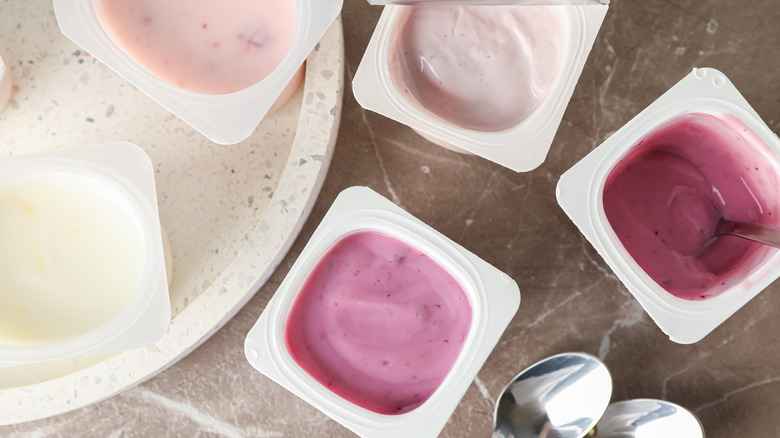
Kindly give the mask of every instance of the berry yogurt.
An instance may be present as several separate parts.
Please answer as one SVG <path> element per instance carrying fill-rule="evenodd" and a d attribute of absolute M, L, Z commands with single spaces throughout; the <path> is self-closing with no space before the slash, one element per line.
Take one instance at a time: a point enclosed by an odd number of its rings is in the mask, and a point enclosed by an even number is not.
<path fill-rule="evenodd" d="M 767 158 L 769 149 L 763 141 L 738 119 L 730 115 L 688 113 L 674 117 L 642 138 L 614 168 L 608 176 L 603 192 L 604 212 L 617 237 L 634 260 L 656 283 L 673 295 L 688 300 L 701 300 L 717 295 L 731 285 L 745 278 L 763 259 L 768 249 L 762 245 L 739 238 L 727 236 L 711 240 L 719 218 L 746 222 L 777 225 L 779 179 L 777 169 Z"/>
<path fill-rule="evenodd" d="M 323 255 L 298 292 L 284 324 L 284 336 L 286 348 L 295 361 L 311 376 L 334 393 L 358 406 L 380 414 L 395 415 L 411 411 L 423 404 L 443 382 L 459 356 L 471 326 L 472 310 L 466 291 L 451 274 L 425 253 L 401 240 L 381 232 L 364 230 L 351 233 L 340 239 Z"/>

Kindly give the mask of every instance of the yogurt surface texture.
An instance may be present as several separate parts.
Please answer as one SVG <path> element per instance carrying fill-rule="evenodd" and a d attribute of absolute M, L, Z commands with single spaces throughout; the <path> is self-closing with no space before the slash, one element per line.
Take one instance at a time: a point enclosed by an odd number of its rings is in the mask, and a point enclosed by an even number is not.
<path fill-rule="evenodd" d="M 145 265 L 144 238 L 136 219 L 117 198 L 121 196 L 91 179 L 67 173 L 38 173 L 0 185 L 0 298 L 0 345 L 44 345 L 73 338 L 96 329 L 118 315 L 135 294 L 141 282 Z"/>
<path fill-rule="evenodd" d="M 603 207 L 609 223 L 625 248 L 641 268 L 664 289 L 677 297 L 690 300 L 699 300 L 712 297 L 744 278 L 759 264 L 769 249 L 759 244 L 731 236 L 710 240 L 719 218 L 748 222 L 777 225 L 778 189 L 780 185 L 777 169 L 767 158 L 769 150 L 762 140 L 738 119 L 730 115 L 717 116 L 703 113 L 689 113 L 675 117 L 657 128 L 640 140 L 609 174 L 603 192 Z"/>
<path fill-rule="evenodd" d="M 553 7 L 535 6 L 498 6 L 484 7 L 427 6 L 410 8 L 400 20 L 396 32 L 390 63 L 390 73 L 399 89 L 424 109 L 447 122 L 469 130 L 491 132 L 507 130 L 517 125 L 530 116 L 548 94 L 560 73 L 566 41 L 562 11 Z"/>
<path fill-rule="evenodd" d="M 284 323 L 284 337 L 286 348 L 294 360 L 310 375 L 328 389 L 355 405 L 380 414 L 394 415 L 412 411 L 426 401 L 441 384 L 458 358 L 471 327 L 472 309 L 464 287 L 445 269 L 423 252 L 401 240 L 377 231 L 363 230 L 348 234 L 335 243 L 320 259 L 299 290 Z"/>
<path fill-rule="evenodd" d="M 128 55 L 154 75 L 171 84 L 200 94 L 225 94 L 240 91 L 262 80 L 278 66 L 291 48 L 296 33 L 297 7 L 295 0 L 243 0 L 227 3 L 213 0 L 96 0 L 96 12 L 105 30 Z"/>

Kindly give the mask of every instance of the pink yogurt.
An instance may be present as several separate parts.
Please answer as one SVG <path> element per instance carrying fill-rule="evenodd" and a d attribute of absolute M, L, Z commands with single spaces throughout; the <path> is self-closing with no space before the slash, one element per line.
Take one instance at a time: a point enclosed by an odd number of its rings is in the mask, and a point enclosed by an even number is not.
<path fill-rule="evenodd" d="M 396 33 L 390 68 L 392 77 L 399 88 L 426 110 L 444 120 L 465 129 L 487 132 L 501 131 L 514 127 L 531 115 L 549 93 L 555 80 L 560 75 L 564 49 L 564 25 L 560 9 L 541 6 L 465 6 L 427 6 L 410 8 L 400 20 Z"/>
<path fill-rule="evenodd" d="M 746 277 L 766 256 L 768 248 L 739 238 L 727 236 L 710 241 L 719 218 L 765 224 L 778 224 L 777 212 L 779 179 L 776 167 L 768 160 L 769 149 L 759 137 L 735 117 L 693 113 L 678 116 L 660 126 L 639 141 L 609 174 L 603 193 L 603 204 L 607 219 L 626 250 L 646 273 L 669 293 L 683 299 L 700 300 L 715 296 Z"/>
<path fill-rule="evenodd" d="M 98 16 L 106 31 L 128 55 L 160 79 L 187 90 L 203 94 L 226 94 L 242 90 L 258 82 L 267 76 L 279 65 L 290 49 L 295 36 L 297 20 L 296 0 L 243 0 L 226 2 L 214 0 L 96 0 Z"/>
<path fill-rule="evenodd" d="M 461 351 L 471 326 L 472 310 L 464 288 L 450 273 L 424 253 L 399 239 L 376 231 L 358 231 L 343 237 L 326 252 L 305 281 L 297 294 L 284 325 L 285 344 L 293 359 L 309 374 L 328 389 L 355 405 L 380 414 L 395 415 L 411 411 L 426 401 L 441 384 L 453 366 Z"/>

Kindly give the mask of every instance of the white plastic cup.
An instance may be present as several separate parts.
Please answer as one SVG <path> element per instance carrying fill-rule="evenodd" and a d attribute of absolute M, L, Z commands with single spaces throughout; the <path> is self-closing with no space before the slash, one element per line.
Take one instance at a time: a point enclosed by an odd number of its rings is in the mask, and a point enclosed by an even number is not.
<path fill-rule="evenodd" d="M 548 95 L 528 117 L 512 128 L 496 132 L 484 132 L 466 129 L 447 122 L 433 115 L 409 98 L 396 84 L 391 75 L 391 63 L 395 37 L 408 6 L 385 6 L 353 81 L 353 92 L 358 102 L 364 107 L 411 127 L 429 140 L 448 149 L 475 154 L 518 172 L 532 170 L 540 165 L 545 159 L 593 44 L 608 9 L 607 5 L 583 6 L 555 6 L 556 12 L 560 14 L 566 33 L 562 64 Z"/>
<path fill-rule="evenodd" d="M 519 307 L 520 295 L 516 283 L 506 275 L 410 215 L 391 202 L 367 188 L 353 186 L 340 194 L 248 335 L 245 344 L 245 354 L 253 367 L 357 434 L 366 437 L 434 437 L 438 435 Z M 283 331 L 286 317 L 301 286 L 315 265 L 334 243 L 344 236 L 358 230 L 372 230 L 392 236 L 424 252 L 452 275 L 464 287 L 472 309 L 472 322 L 461 351 L 451 370 L 437 390 L 419 407 L 398 415 L 385 415 L 362 408 L 337 395 L 318 382 L 296 363 L 285 346 Z"/>
<path fill-rule="evenodd" d="M 222 144 L 235 144 L 249 137 L 296 75 L 306 58 L 339 14 L 342 6 L 342 0 L 297 0 L 298 21 L 292 46 L 283 60 L 267 77 L 245 89 L 230 94 L 216 95 L 198 94 L 172 85 L 155 76 L 131 58 L 106 32 L 100 22 L 92 0 L 54 0 L 54 9 L 58 23 L 63 34 L 143 92 L 215 143 Z"/>
<path fill-rule="evenodd" d="M 33 344 L 0 345 L 0 368 L 75 357 L 115 352 L 152 345 L 166 333 L 171 316 L 165 260 L 156 197 L 153 166 L 147 154 L 137 146 L 123 141 L 100 145 L 7 157 L 0 160 L 0 185 L 31 176 L 62 178 L 79 178 L 103 196 L 110 196 L 111 202 L 119 206 L 140 231 L 143 241 L 143 271 L 140 283 L 130 300 L 118 314 L 102 326 L 81 335 L 58 342 L 39 345 Z"/>
<path fill-rule="evenodd" d="M 685 344 L 695 343 L 703 338 L 780 276 L 780 252 L 763 247 L 759 260 L 741 280 L 712 297 L 694 301 L 676 297 L 656 283 L 634 260 L 620 241 L 608 221 L 603 207 L 603 190 L 608 176 L 615 167 L 643 137 L 665 122 L 685 113 L 702 113 L 717 116 L 729 115 L 736 118 L 752 131 L 768 148 L 769 152 L 762 152 L 774 175 L 780 177 L 780 140 L 767 126 L 723 73 L 711 68 L 697 68 L 561 176 L 557 188 L 558 203 L 663 332 L 674 342 Z M 780 190 L 776 195 L 780 203 Z"/>

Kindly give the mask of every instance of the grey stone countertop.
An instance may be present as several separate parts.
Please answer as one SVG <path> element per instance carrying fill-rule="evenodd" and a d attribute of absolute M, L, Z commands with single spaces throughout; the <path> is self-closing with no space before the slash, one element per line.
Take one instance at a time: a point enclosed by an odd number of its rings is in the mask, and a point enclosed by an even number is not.
<path fill-rule="evenodd" d="M 776 79 L 780 66 L 780 11 L 775 0 L 733 2 L 722 0 L 613 0 L 545 163 L 529 173 L 516 173 L 475 156 L 460 155 L 431 144 L 410 129 L 381 116 L 361 109 L 346 86 L 341 130 L 327 179 L 309 220 L 280 267 L 243 310 L 201 347 L 156 377 L 107 400 L 79 410 L 43 420 L 0 428 L 2 437 L 102 436 L 121 437 L 176 436 L 201 437 L 354 436 L 349 431 L 251 368 L 244 357 L 243 340 L 337 194 L 351 185 L 367 185 L 517 280 L 523 298 L 517 314 L 443 430 L 442 437 L 490 436 L 494 402 L 506 381 L 523 368 L 547 356 L 567 351 L 583 351 L 600 357 L 610 369 L 614 384 L 612 401 L 651 397 L 668 400 L 690 409 L 701 419 L 708 437 L 780 437 L 780 420 L 775 413 L 780 397 L 780 321 L 773 312 L 780 311 L 780 284 L 773 284 L 703 340 L 693 345 L 676 345 L 662 333 L 555 202 L 555 186 L 561 174 L 697 66 L 723 70 L 775 133 L 780 127 L 780 82 Z M 369 6 L 365 0 L 346 0 L 343 13 L 346 54 L 346 84 L 350 83 L 382 9 Z"/>

